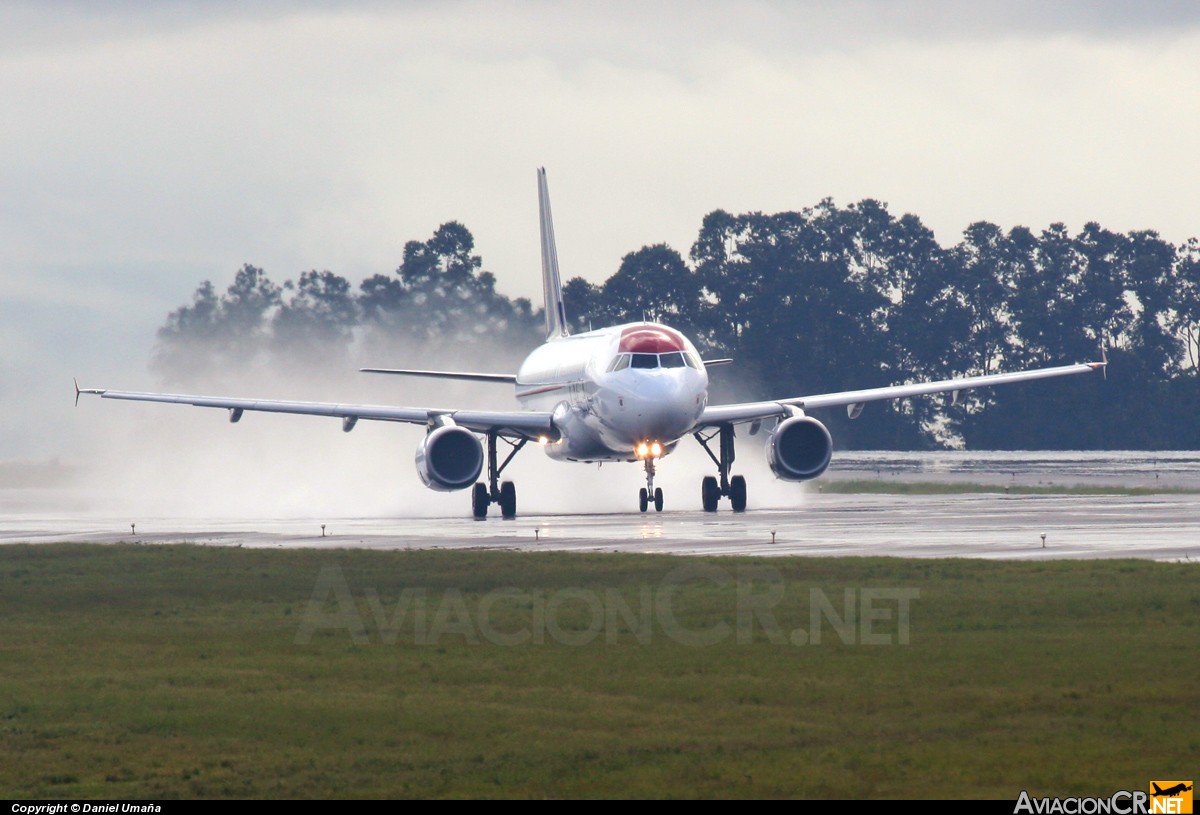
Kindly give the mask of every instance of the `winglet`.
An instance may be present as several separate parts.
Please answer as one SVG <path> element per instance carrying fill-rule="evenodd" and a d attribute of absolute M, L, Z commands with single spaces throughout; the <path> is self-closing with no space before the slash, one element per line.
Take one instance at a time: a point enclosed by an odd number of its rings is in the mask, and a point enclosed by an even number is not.
<path fill-rule="evenodd" d="M 568 335 L 556 247 L 545 169 L 538 168 L 538 181 L 542 269 L 546 320 L 547 340 Z"/>
<path fill-rule="evenodd" d="M 73 377 L 74 388 L 75 392 L 75 406 L 77 407 L 79 403 L 79 398 L 82 393 L 102 395 L 105 393 L 105 389 L 80 388 L 77 379 Z"/>
<path fill-rule="evenodd" d="M 1100 347 L 1101 355 L 1101 362 L 1087 363 L 1093 370 L 1100 369 L 1105 380 L 1107 379 L 1107 368 L 1108 362 L 1106 349 L 1103 345 Z"/>

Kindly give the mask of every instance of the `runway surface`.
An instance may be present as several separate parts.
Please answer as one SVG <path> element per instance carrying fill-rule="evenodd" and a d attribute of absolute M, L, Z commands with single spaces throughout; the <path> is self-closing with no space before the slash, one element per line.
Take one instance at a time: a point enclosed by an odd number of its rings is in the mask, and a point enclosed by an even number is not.
<path fill-rule="evenodd" d="M 760 510 L 745 513 L 685 511 L 656 514 L 532 515 L 513 520 L 454 518 L 233 519 L 229 520 L 151 519 L 135 527 L 115 519 L 55 517 L 4 517 L 0 523 L 0 543 L 64 541 L 174 543 L 259 547 L 293 547 L 401 549 L 414 548 L 472 548 L 661 553 L 684 555 L 966 557 L 1000 559 L 1123 558 L 1200 562 L 1200 496 L 1011 496 L 989 494 L 942 496 L 811 495 L 802 510 Z"/>
<path fill-rule="evenodd" d="M 994 483 L 996 493 L 909 496 L 807 492 L 790 508 L 758 508 L 736 515 L 724 505 L 716 515 L 689 508 L 661 513 L 524 514 L 514 520 L 437 517 L 250 518 L 208 519 L 189 517 L 145 518 L 132 527 L 126 519 L 60 509 L 21 490 L 0 490 L 0 543 L 74 541 L 105 543 L 127 541 L 257 547 L 503 549 L 662 553 L 685 555 L 962 557 L 998 559 L 1130 558 L 1200 563 L 1200 493 L 1137 495 L 1005 495 L 1005 485 L 1072 484 L 1200 489 L 1200 461 L 1195 454 L 962 454 L 864 453 L 843 455 L 833 479 L 883 479 Z"/>

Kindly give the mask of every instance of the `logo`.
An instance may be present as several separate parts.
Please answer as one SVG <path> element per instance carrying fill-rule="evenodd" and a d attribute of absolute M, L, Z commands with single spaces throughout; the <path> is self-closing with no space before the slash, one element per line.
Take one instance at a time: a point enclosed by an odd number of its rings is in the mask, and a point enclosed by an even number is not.
<path fill-rule="evenodd" d="M 1150 815 L 1190 815 L 1193 811 L 1193 781 L 1151 781 L 1150 798 Z"/>
<path fill-rule="evenodd" d="M 1193 815 L 1193 781 L 1151 781 L 1149 793 L 1139 790 L 1120 790 L 1107 797 L 1033 798 L 1023 789 L 1014 809 L 1014 815 Z"/>

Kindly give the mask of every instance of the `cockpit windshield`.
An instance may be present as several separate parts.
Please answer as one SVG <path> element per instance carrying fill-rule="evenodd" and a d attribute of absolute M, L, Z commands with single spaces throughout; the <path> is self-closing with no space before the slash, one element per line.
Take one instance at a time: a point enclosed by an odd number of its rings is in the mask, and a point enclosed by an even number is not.
<path fill-rule="evenodd" d="M 689 367 L 695 369 L 701 369 L 702 365 L 693 352 L 671 352 L 659 354 L 649 353 L 620 353 L 609 364 L 607 371 L 612 372 L 619 371 L 629 367 L 641 369 L 672 368 Z"/>
<path fill-rule="evenodd" d="M 607 372 L 614 372 L 629 367 L 630 361 L 630 354 L 618 354 L 610 363 L 607 369 Z"/>

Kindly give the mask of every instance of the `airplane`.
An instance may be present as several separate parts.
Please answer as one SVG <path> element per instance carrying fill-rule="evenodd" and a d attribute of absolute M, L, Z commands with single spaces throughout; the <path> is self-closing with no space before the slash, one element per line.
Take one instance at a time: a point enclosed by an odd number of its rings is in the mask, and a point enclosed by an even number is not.
<path fill-rule="evenodd" d="M 1189 785 L 1183 782 L 1178 783 L 1164 790 L 1157 785 L 1157 783 L 1151 782 L 1154 790 L 1151 794 L 1154 797 L 1162 796 L 1173 797 L 1178 795 L 1183 792 L 1189 791 L 1193 789 L 1192 785 Z"/>
<path fill-rule="evenodd" d="M 1108 360 L 1047 368 L 754 402 L 709 405 L 707 367 L 728 363 L 728 359 L 703 360 L 688 337 L 662 323 L 642 321 L 571 334 L 568 330 L 545 169 L 537 169 L 546 338 L 512 374 L 363 367 L 363 372 L 510 384 L 522 409 L 491 411 L 287 401 L 82 388 L 75 382 L 76 405 L 82 393 L 109 399 L 172 403 L 228 409 L 230 422 L 238 422 L 248 410 L 341 418 L 343 430 L 349 433 L 360 419 L 420 424 L 427 430 L 415 453 L 416 472 L 426 487 L 440 491 L 472 490 L 473 517 L 485 519 L 491 505 L 498 505 L 503 519 L 516 517 L 516 485 L 500 478 L 515 455 L 531 441 L 541 446 L 550 459 L 583 463 L 640 462 L 646 479 L 638 497 L 640 512 L 664 510 L 663 490 L 653 484 L 658 463 L 690 435 L 703 447 L 717 470 L 701 479 L 701 503 L 705 512 L 716 512 L 720 501 L 727 498 L 734 513 L 747 508 L 747 480 L 731 471 L 735 458 L 735 427 L 748 424 L 750 436 L 769 426 L 765 456 L 775 476 L 788 482 L 818 478 L 830 464 L 834 444 L 828 429 L 807 411 L 842 406 L 856 420 L 868 402 L 951 392 L 955 402 L 961 390 L 1105 370 Z"/>

